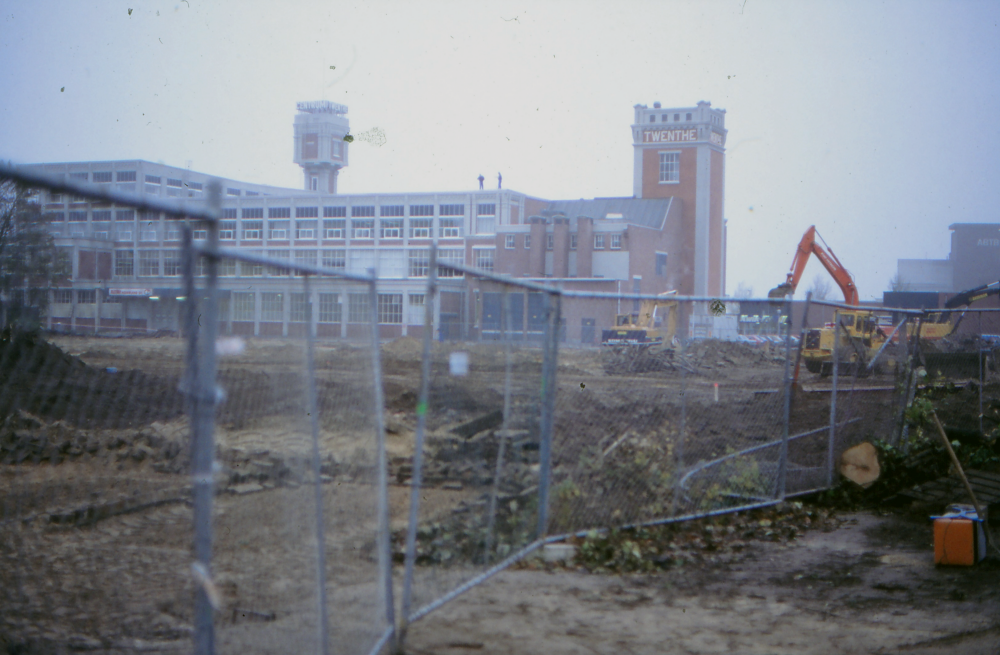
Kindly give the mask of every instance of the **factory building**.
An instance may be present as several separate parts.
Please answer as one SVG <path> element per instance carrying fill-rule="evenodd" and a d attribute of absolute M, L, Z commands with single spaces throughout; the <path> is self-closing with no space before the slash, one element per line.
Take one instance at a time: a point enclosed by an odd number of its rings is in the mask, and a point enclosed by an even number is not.
<path fill-rule="evenodd" d="M 302 190 L 224 180 L 219 243 L 273 258 L 360 273 L 375 269 L 379 277 L 378 315 L 383 338 L 422 334 L 430 246 L 436 243 L 439 258 L 488 271 L 580 290 L 655 293 L 672 290 L 685 295 L 723 295 L 725 286 L 725 224 L 722 211 L 724 173 L 725 113 L 703 102 L 694 107 L 666 109 L 636 105 L 632 136 L 635 155 L 634 194 L 630 197 L 551 201 L 506 189 L 418 193 L 338 194 L 336 185 L 349 155 L 347 107 L 329 102 L 299 103 L 294 126 L 294 160 L 303 170 Z M 183 300 L 180 252 L 181 225 L 162 216 L 45 192 L 40 199 L 58 246 L 72 262 L 72 279 L 52 293 L 46 324 L 50 329 L 76 331 L 177 331 Z M 309 328 L 319 337 L 347 337 L 362 334 L 368 311 L 365 290 L 338 281 L 318 280 L 307 299 L 290 271 L 226 261 L 219 268 L 223 331 L 250 336 L 297 336 Z M 196 206 L 203 204 L 210 175 L 141 160 L 36 164 L 26 168 L 123 192 L 182 200 Z M 478 338 L 498 330 L 499 292 L 492 285 L 445 274 L 435 306 L 435 337 Z M 623 309 L 617 303 L 580 303 L 564 307 L 566 340 L 590 343 Z M 542 293 L 518 295 L 517 329 L 526 336 L 540 334 L 544 313 Z"/>

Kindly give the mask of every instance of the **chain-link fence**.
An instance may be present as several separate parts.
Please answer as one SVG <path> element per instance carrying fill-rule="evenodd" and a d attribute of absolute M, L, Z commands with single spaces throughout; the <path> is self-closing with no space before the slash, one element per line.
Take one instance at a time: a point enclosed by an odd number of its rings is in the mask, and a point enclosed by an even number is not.
<path fill-rule="evenodd" d="M 204 212 L 38 179 L 37 183 L 141 210 L 163 211 L 184 233 L 176 289 L 158 289 L 156 320 L 175 327 L 159 338 L 127 339 L 127 312 L 107 320 L 101 308 L 92 326 L 74 309 L 71 323 L 42 332 L 10 330 L 0 340 L 0 634 L 9 650 L 151 650 L 198 653 L 382 652 L 405 639 L 406 626 L 505 568 L 571 534 L 683 520 L 767 505 L 834 485 L 842 453 L 860 442 L 880 440 L 904 450 L 912 439 L 906 411 L 920 394 L 939 393 L 951 433 L 990 434 L 1000 425 L 1000 383 L 995 362 L 1000 311 L 871 310 L 817 300 L 792 321 L 790 300 L 768 300 L 770 333 L 740 334 L 731 301 L 663 295 L 597 293 L 499 276 L 429 254 L 426 288 L 408 295 L 408 337 L 396 339 L 403 309 L 396 281 L 218 247 L 216 190 Z M 227 275 L 245 279 L 246 286 L 219 283 Z"/>

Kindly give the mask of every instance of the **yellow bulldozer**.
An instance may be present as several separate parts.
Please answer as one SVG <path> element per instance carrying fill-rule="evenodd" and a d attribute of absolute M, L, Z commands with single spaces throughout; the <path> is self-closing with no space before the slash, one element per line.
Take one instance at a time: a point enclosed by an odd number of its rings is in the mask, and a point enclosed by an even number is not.
<path fill-rule="evenodd" d="M 625 374 L 675 369 L 679 367 L 688 368 L 683 361 L 674 357 L 677 322 L 678 302 L 672 298 L 678 292 L 670 291 L 658 294 L 656 299 L 643 300 L 637 311 L 616 315 L 616 324 L 614 328 L 602 330 L 601 342 L 604 352 L 604 367 L 607 374 Z"/>

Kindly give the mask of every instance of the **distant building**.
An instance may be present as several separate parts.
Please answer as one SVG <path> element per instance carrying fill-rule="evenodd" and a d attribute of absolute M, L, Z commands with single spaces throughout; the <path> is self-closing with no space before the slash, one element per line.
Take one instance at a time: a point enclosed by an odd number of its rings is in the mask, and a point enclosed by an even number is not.
<path fill-rule="evenodd" d="M 702 101 L 695 107 L 666 109 L 636 105 L 633 129 L 635 197 L 548 201 L 506 189 L 419 193 L 337 194 L 338 175 L 348 164 L 348 107 L 324 101 L 299 103 L 294 128 L 294 161 L 303 168 L 303 190 L 224 180 L 220 243 L 274 258 L 361 273 L 374 268 L 380 277 L 378 314 L 383 337 L 421 334 L 430 246 L 436 242 L 440 258 L 485 270 L 584 290 L 656 293 L 673 289 L 684 295 L 722 296 L 725 288 L 725 224 L 723 217 L 725 113 Z M 63 195 L 43 193 L 40 200 L 51 221 L 57 245 L 68 253 L 74 271 L 68 287 L 53 292 L 47 321 L 51 329 L 129 331 L 177 330 L 183 299 L 178 221 Z M 227 262 L 220 269 L 221 313 L 225 332 L 248 335 L 298 335 L 306 330 L 309 302 L 314 308 L 310 328 L 322 338 L 362 334 L 367 317 L 362 290 L 325 282 L 315 285 L 308 299 L 288 271 Z M 203 204 L 210 175 L 141 160 L 36 164 L 25 168 L 130 193 L 183 199 L 195 206 Z M 435 308 L 437 336 L 473 338 L 498 328 L 499 293 L 491 286 L 446 275 Z M 566 304 L 564 337 L 572 341 L 593 342 L 601 327 L 611 327 L 615 313 L 631 309 L 608 302 Z M 518 326 L 526 333 L 541 334 L 542 294 L 519 295 Z"/>
<path fill-rule="evenodd" d="M 955 293 L 978 286 L 1000 280 L 1000 223 L 956 223 L 949 226 L 951 233 L 951 250 L 948 259 L 897 259 L 897 273 L 901 288 L 897 291 Z"/>

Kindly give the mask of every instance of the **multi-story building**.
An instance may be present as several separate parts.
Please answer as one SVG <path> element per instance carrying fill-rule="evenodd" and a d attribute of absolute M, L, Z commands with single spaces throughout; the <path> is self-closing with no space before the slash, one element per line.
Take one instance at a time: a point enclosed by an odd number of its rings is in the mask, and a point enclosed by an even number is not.
<path fill-rule="evenodd" d="M 304 171 L 304 190 L 222 180 L 223 204 L 219 235 L 221 244 L 274 258 L 360 273 L 375 269 L 379 277 L 378 313 L 383 337 L 421 334 L 430 248 L 436 243 L 439 258 L 483 270 L 585 290 L 655 293 L 673 289 L 684 295 L 724 295 L 725 226 L 722 216 L 724 113 L 703 102 L 692 108 L 666 109 L 635 106 L 635 196 L 554 202 L 505 189 L 397 194 L 337 194 L 337 177 L 348 162 L 347 107 L 327 102 L 299 103 L 295 124 L 295 161 Z M 179 223 L 161 216 L 44 192 L 41 199 L 57 241 L 72 263 L 72 281 L 52 295 L 47 321 L 53 330 L 177 330 L 182 291 Z M 221 313 L 225 331 L 247 335 L 294 335 L 304 333 L 312 302 L 312 331 L 322 337 L 359 335 L 368 316 L 365 290 L 325 280 L 312 286 L 313 299 L 303 296 L 300 283 L 286 270 L 225 261 L 220 268 Z M 145 161 L 36 164 L 27 168 L 128 193 L 165 197 L 201 206 L 210 175 Z M 497 328 L 499 294 L 487 285 L 445 273 L 435 309 L 437 335 L 474 337 Z M 618 305 L 578 303 L 565 309 L 567 339 L 592 341 L 600 328 L 612 325 Z M 529 333 L 541 332 L 541 294 L 520 295 L 519 328 Z"/>

